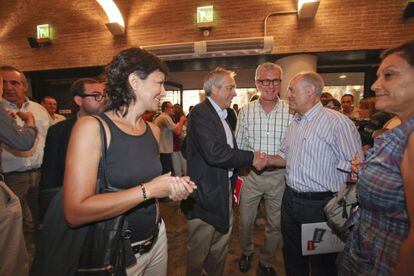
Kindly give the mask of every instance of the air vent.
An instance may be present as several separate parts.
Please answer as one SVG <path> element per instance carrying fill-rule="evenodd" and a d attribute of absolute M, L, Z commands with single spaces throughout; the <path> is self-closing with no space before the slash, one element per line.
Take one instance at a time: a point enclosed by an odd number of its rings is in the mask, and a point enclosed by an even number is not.
<path fill-rule="evenodd" d="M 226 56 L 249 55 L 256 55 L 260 54 L 271 53 L 273 46 L 273 36 L 268 36 L 266 37 L 257 37 L 236 39 L 214 40 L 208 41 L 204 41 L 206 45 L 205 47 L 206 51 L 205 51 L 204 55 L 211 56 Z"/>
<path fill-rule="evenodd" d="M 212 40 L 206 41 L 201 41 L 184 43 L 170 44 L 143 46 L 143 48 L 153 53 L 166 60 L 182 59 L 191 58 L 204 57 L 227 56 L 257 55 L 260 54 L 271 53 L 273 48 L 274 41 L 273 36 L 268 36 L 264 37 L 259 37 L 235 39 Z"/>
<path fill-rule="evenodd" d="M 218 40 L 206 41 L 206 49 L 207 53 L 209 52 L 226 51 L 249 50 L 263 49 L 264 45 L 264 39 L 262 38 L 250 38 L 248 39 L 236 39 Z"/>
<path fill-rule="evenodd" d="M 195 53 L 195 47 L 193 42 L 189 42 L 187 43 L 167 44 L 157 45 L 145 46 L 141 47 L 159 56 L 160 57 L 176 57 L 187 56 L 192 57 Z"/>

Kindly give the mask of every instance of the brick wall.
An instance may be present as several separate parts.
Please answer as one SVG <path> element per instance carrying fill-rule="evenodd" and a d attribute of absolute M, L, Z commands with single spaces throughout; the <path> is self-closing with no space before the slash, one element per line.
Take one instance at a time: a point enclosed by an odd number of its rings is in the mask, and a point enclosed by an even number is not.
<path fill-rule="evenodd" d="M 25 70 L 40 70 L 92 66 L 106 64 L 117 51 L 130 46 L 185 42 L 210 39 L 237 38 L 259 36 L 264 36 L 263 22 L 266 15 L 271 12 L 288 11 L 296 8 L 294 0 L 244 0 L 222 1 L 159 0 L 137 1 L 128 0 L 116 1 L 126 22 L 127 34 L 123 37 L 114 38 L 103 24 L 108 20 L 96 0 L 56 0 L 52 1 L 40 0 L 28 0 L 12 1 L 0 0 L 0 64 L 10 64 Z M 321 0 L 316 19 L 308 21 L 298 21 L 296 15 L 271 16 L 267 25 L 267 34 L 275 36 L 274 54 L 366 49 L 384 49 L 414 37 L 414 20 L 403 21 L 402 15 L 406 0 Z M 207 4 L 214 4 L 217 24 L 207 39 L 196 27 L 195 14 L 196 7 Z M 35 35 L 36 24 L 49 23 L 54 29 L 55 35 L 52 48 L 31 49 L 27 42 L 27 37 Z"/>

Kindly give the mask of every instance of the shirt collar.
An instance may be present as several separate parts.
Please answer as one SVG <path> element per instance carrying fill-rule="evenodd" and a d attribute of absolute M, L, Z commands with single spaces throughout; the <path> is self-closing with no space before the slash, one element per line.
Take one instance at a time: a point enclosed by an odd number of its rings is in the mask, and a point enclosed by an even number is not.
<path fill-rule="evenodd" d="M 315 105 L 303 115 L 303 116 L 297 113 L 294 116 L 294 120 L 299 121 L 303 119 L 305 119 L 308 121 L 310 121 L 317 116 L 317 114 L 321 112 L 323 109 L 324 108 L 320 101 Z"/>
<path fill-rule="evenodd" d="M 278 96 L 278 100 L 277 102 L 270 112 L 268 113 L 275 112 L 281 107 L 281 101 L 282 101 Z M 266 113 L 262 106 L 260 102 L 260 99 L 258 99 L 257 101 L 256 99 L 256 104 L 260 109 L 261 111 Z"/>
<path fill-rule="evenodd" d="M 226 119 L 227 117 L 227 110 L 225 109 L 222 110 L 214 101 L 211 97 L 207 97 L 210 102 L 217 113 L 219 115 L 220 119 Z"/>
<path fill-rule="evenodd" d="M 3 97 L 1 101 L 0 102 L 4 102 L 2 103 L 7 106 L 9 108 L 19 109 L 16 104 L 15 104 L 11 102 L 10 102 Z M 25 102 L 23 102 L 22 107 L 23 108 L 28 106 L 29 104 L 29 99 L 26 95 L 25 98 Z"/>

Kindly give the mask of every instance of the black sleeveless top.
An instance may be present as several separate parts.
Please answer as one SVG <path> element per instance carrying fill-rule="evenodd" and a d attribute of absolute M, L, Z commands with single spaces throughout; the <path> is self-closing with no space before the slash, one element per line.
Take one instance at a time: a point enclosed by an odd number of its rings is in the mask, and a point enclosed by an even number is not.
<path fill-rule="evenodd" d="M 157 176 L 161 175 L 162 169 L 159 157 L 159 146 L 153 134 L 149 125 L 145 122 L 146 128 L 145 132 L 141 135 L 136 136 L 125 133 L 114 124 L 104 113 L 99 116 L 107 123 L 110 130 L 111 138 L 107 153 L 106 165 L 107 171 L 107 178 L 109 182 L 113 187 L 125 189 L 135 187 L 143 183 L 148 182 Z M 127 212 L 128 227 L 132 232 L 131 242 L 134 242 L 146 239 L 154 233 L 156 226 L 156 202 L 154 198 L 138 205 Z"/>

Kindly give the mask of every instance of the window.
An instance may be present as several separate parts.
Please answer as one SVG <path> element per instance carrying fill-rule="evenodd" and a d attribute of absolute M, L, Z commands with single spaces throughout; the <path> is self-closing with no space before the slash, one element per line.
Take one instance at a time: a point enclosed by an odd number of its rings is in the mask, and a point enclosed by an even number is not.
<path fill-rule="evenodd" d="M 190 106 L 194 106 L 204 100 L 206 96 L 204 90 L 183 90 L 183 109 L 186 114 L 188 114 Z M 232 104 L 237 104 L 240 108 L 245 105 L 249 102 L 251 97 L 256 94 L 257 91 L 256 88 L 236 88 L 236 95 L 233 99 Z M 179 91 L 167 91 L 167 94 L 163 101 L 170 101 L 174 104 L 179 102 L 180 98 L 179 95 Z"/>

